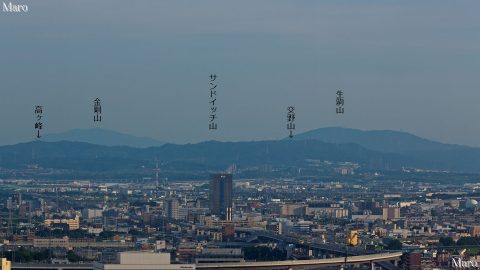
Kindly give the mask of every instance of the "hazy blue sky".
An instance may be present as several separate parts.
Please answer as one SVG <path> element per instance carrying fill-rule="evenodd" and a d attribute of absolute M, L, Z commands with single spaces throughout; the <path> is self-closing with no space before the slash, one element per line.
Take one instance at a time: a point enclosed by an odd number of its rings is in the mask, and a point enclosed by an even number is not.
<path fill-rule="evenodd" d="M 15 3 L 28 3 L 30 11 L 26 14 L 8 14 L 0 12 L 0 145 L 33 139 L 34 104 L 45 105 L 45 132 L 59 132 L 75 128 L 93 128 L 92 101 L 97 96 L 103 99 L 103 127 L 127 133 L 180 143 L 217 139 L 229 141 L 279 138 L 286 136 L 286 107 L 292 105 L 296 107 L 297 132 L 328 126 L 341 126 L 365 129 L 390 129 L 408 131 L 434 140 L 480 146 L 480 36 L 479 1 L 386 1 L 255 0 L 181 1 L 142 0 L 132 1 L 108 0 L 97 1 L 35 0 L 11 0 Z M 212 72 L 218 75 L 218 103 L 219 131 L 208 131 L 209 99 L 209 77 Z M 345 115 L 335 115 L 335 92 L 339 87 L 345 90 Z"/>

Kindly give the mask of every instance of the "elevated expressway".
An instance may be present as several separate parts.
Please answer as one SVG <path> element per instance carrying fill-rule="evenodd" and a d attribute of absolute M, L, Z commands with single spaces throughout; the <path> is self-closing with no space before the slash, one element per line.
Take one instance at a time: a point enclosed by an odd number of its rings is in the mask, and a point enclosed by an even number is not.
<path fill-rule="evenodd" d="M 228 263 L 219 263 L 197 264 L 196 269 L 203 269 L 207 270 L 214 269 L 239 270 L 249 269 L 272 270 L 308 270 L 317 269 L 325 267 L 343 267 L 345 264 L 345 257 L 340 257 L 338 258 L 306 260 L 295 260 L 281 261 L 259 262 Z M 374 269 L 374 264 L 389 261 L 393 261 L 397 260 L 402 256 L 402 252 L 396 252 L 392 253 L 383 253 L 348 257 L 346 263 L 348 265 L 370 264 L 372 269 Z"/>
<path fill-rule="evenodd" d="M 197 264 L 195 269 L 212 270 L 217 270 L 221 269 L 230 270 L 244 270 L 248 269 L 271 270 L 310 270 L 328 267 L 335 267 L 342 268 L 345 264 L 345 258 L 340 257 L 338 258 L 308 260 L 297 260 L 279 261 L 257 262 L 229 263 L 219 263 Z M 384 253 L 347 257 L 347 265 L 352 265 L 369 264 L 372 270 L 375 264 L 387 270 L 394 270 L 399 268 L 385 267 L 383 264 L 391 261 L 398 260 L 402 254 L 401 252 L 397 252 L 393 253 Z M 12 270 L 93 270 L 92 264 L 12 264 Z"/>

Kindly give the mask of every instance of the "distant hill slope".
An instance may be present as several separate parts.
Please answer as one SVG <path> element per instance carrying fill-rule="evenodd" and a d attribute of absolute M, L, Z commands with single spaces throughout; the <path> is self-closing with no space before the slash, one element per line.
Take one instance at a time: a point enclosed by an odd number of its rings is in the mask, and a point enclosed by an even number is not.
<path fill-rule="evenodd" d="M 413 162 L 415 167 L 439 170 L 462 172 L 480 172 L 480 148 L 451 144 L 445 144 L 429 140 L 404 132 L 385 130 L 365 131 L 353 129 L 332 127 L 333 128 L 322 128 L 299 134 L 293 140 L 317 140 L 330 143 L 343 144 L 349 143 L 359 145 L 367 149 L 377 152 L 399 154 Z"/>
<path fill-rule="evenodd" d="M 74 142 L 83 142 L 100 145 L 109 146 L 128 146 L 132 147 L 143 148 L 163 145 L 165 143 L 151 138 L 134 136 L 110 130 L 98 128 L 91 128 L 89 129 L 74 129 L 62 133 L 46 134 L 42 137 L 42 141 L 49 142 L 69 141 Z"/>
<path fill-rule="evenodd" d="M 413 167 L 425 169 L 473 173 L 480 173 L 480 148 L 444 144 L 420 138 L 407 133 L 391 131 L 364 131 L 336 128 L 326 128 L 300 134 L 292 139 L 271 141 L 227 142 L 211 141 L 186 145 L 166 144 L 158 147 L 138 148 L 123 146 L 108 146 L 72 141 L 46 142 L 38 141 L 0 147 L 0 169 L 20 169 L 30 167 L 35 164 L 43 168 L 50 168 L 63 171 L 68 175 L 91 177 L 102 175 L 113 175 L 123 177 L 135 171 L 138 175 L 150 175 L 158 159 L 162 170 L 178 174 L 188 172 L 190 176 L 214 170 L 225 170 L 230 164 L 236 164 L 239 169 L 265 166 L 267 164 L 278 168 L 309 167 L 308 160 L 316 160 L 338 162 L 352 162 L 360 164 L 362 169 L 375 170 L 397 170 L 403 167 Z M 108 139 L 107 143 L 111 145 L 127 143 Z M 96 143 L 101 142 L 98 136 Z"/>
<path fill-rule="evenodd" d="M 314 139 L 329 143 L 343 144 L 348 143 L 357 144 L 372 150 L 387 153 L 393 153 L 404 154 L 446 151 L 453 151 L 475 149 L 475 148 L 465 146 L 449 144 L 445 144 L 425 139 L 409 133 L 389 130 L 379 130 L 365 131 L 356 129 L 333 127 L 326 128 L 320 128 L 296 135 L 293 139 L 297 140 Z"/>
<path fill-rule="evenodd" d="M 412 165 L 414 164 L 399 155 L 379 153 L 353 144 L 336 145 L 313 140 L 311 141 L 270 141 L 248 142 L 222 142 L 212 141 L 195 144 L 178 145 L 172 144 L 166 144 L 160 147 L 144 148 L 146 149 L 114 146 L 110 147 L 76 142 L 42 142 L 38 141 L 0 147 L 0 167 L 9 168 L 18 168 L 25 167 L 31 164 L 37 164 L 45 168 L 57 168 L 69 170 L 80 170 L 103 171 L 133 168 L 144 166 L 152 167 L 157 158 L 164 163 L 187 164 L 191 167 L 206 168 L 218 170 L 223 170 L 234 163 L 241 167 L 260 166 L 266 164 L 289 167 L 290 166 L 304 164 L 306 159 L 316 159 L 342 162 L 347 161 L 360 163 L 364 168 L 377 169 L 398 169 L 405 164 Z"/>

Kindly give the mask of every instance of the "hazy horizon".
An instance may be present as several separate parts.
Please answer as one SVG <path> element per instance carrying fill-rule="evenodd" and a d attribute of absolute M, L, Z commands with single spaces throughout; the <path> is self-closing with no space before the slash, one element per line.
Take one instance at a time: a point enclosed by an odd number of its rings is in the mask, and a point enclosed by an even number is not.
<path fill-rule="evenodd" d="M 64 140 L 63 137 L 75 136 L 76 137 L 80 136 L 84 139 L 85 132 L 89 132 L 88 135 L 89 135 L 88 139 L 93 139 L 92 135 L 96 135 L 91 131 L 97 130 L 104 131 L 107 133 L 116 133 L 116 135 L 132 137 L 129 139 L 148 140 L 152 140 L 157 143 L 170 144 L 168 143 L 181 145 L 201 143 L 209 141 L 230 142 L 238 142 L 271 141 L 288 139 L 287 135 L 280 137 L 275 137 L 263 139 L 239 140 L 218 139 L 179 143 L 167 141 L 160 138 L 154 138 L 146 136 L 140 136 L 118 131 L 118 130 L 96 127 L 92 127 L 90 128 L 78 128 L 55 133 L 46 133 L 39 139 L 28 139 L 24 141 L 19 141 L 14 143 L 0 144 L 0 146 L 14 145 L 21 143 L 27 143 L 36 141 L 49 142 Z M 337 126 L 328 126 L 324 127 L 320 127 L 295 134 L 299 135 L 313 131 L 323 129 L 345 129 L 366 132 L 399 132 L 409 134 L 419 138 L 441 143 L 477 147 L 475 146 L 467 145 L 456 143 L 448 143 L 439 141 L 426 137 L 419 136 L 413 133 L 398 130 L 386 129 L 361 129 Z M 94 144 L 105 145 L 120 146 L 124 144 L 99 143 L 89 142 Z M 67 139 L 67 141 L 71 141 L 86 142 L 84 140 Z M 58 139 L 59 135 L 63 139 Z M 134 148 L 139 146 L 130 146 Z M 105 139 L 103 136 L 101 139 Z M 151 147 L 152 145 L 145 147 Z"/>
<path fill-rule="evenodd" d="M 165 1 L 146 0 L 134 3 L 127 1 L 23 1 L 29 4 L 29 13 L 19 15 L 0 13 L 0 29 L 2 33 L 0 75 L 1 86 L 0 97 L 0 146 L 34 139 L 34 105 L 45 105 L 43 134 L 93 127 L 93 98 L 102 98 L 103 120 L 98 127 L 174 143 L 192 143 L 209 140 L 232 141 L 262 140 L 287 137 L 286 121 L 287 106 L 296 106 L 296 134 L 321 127 L 339 126 L 367 130 L 399 130 L 440 142 L 480 146 L 480 126 L 476 121 L 480 112 L 480 84 L 477 73 L 480 68 L 480 22 L 477 11 L 480 6 L 478 1 L 451 2 L 447 1 L 301 1 Z M 218 75 L 218 131 L 208 131 L 209 102 L 209 76 L 212 72 Z M 335 115 L 335 91 L 340 88 L 345 91 L 345 115 Z"/>

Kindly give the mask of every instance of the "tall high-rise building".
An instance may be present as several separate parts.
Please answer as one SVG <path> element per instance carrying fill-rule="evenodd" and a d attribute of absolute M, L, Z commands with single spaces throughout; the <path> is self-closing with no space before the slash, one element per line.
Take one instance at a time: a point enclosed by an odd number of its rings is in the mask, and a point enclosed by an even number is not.
<path fill-rule="evenodd" d="M 165 202 L 165 209 L 166 217 L 169 219 L 179 219 L 179 201 L 175 198 L 168 198 Z"/>
<path fill-rule="evenodd" d="M 227 220 L 232 220 L 232 180 L 233 176 L 230 174 L 220 173 L 222 174 L 214 174 L 211 176 L 210 187 L 210 210 L 212 214 L 218 215 Z"/>

